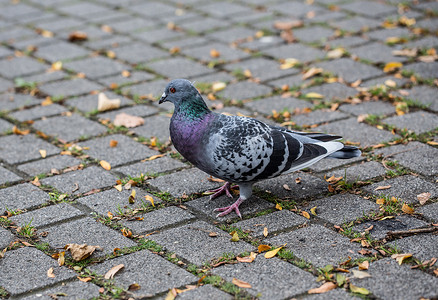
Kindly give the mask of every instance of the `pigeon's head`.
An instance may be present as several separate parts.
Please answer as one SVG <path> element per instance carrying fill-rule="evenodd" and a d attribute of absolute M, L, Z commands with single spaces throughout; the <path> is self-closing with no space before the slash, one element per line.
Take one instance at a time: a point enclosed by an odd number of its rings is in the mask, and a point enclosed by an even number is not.
<path fill-rule="evenodd" d="M 179 106 L 183 101 L 192 101 L 197 98 L 199 94 L 198 91 L 189 80 L 183 79 L 175 79 L 170 82 L 166 87 L 164 92 L 159 100 L 159 104 L 167 101 L 172 102 L 175 106 Z"/>

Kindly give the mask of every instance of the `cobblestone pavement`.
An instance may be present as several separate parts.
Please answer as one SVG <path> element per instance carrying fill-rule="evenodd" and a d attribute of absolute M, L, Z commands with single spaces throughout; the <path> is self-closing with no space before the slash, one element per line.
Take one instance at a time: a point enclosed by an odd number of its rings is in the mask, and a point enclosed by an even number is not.
<path fill-rule="evenodd" d="M 438 299 L 438 129 L 438 61 L 438 1 L 385 0 L 375 1 L 355 0 L 247 0 L 225 1 L 189 0 L 144 1 L 134 0 L 0 0 L 0 215 L 0 298 L 23 299 L 111 299 L 115 298 L 192 299 Z M 233 214 L 217 219 L 212 210 L 232 201 L 224 196 L 212 201 L 203 193 L 222 184 L 188 164 L 170 145 L 168 128 L 172 105 L 158 105 L 157 100 L 169 79 L 182 78 L 193 80 L 211 108 L 224 113 L 247 115 L 295 129 L 336 133 L 363 150 L 362 157 L 347 161 L 325 160 L 303 171 L 255 184 L 255 195 L 241 206 L 242 221 Z M 65 249 L 66 244 L 101 246 L 89 257 L 76 262 Z M 145 122 L 129 129 L 120 125 L 121 112 Z M 284 246 L 272 259 L 258 252 L 259 245 Z M 107 111 L 98 105 L 99 91 L 105 94 L 117 106 Z M 107 271 L 120 264 L 125 266 L 111 278 Z"/>

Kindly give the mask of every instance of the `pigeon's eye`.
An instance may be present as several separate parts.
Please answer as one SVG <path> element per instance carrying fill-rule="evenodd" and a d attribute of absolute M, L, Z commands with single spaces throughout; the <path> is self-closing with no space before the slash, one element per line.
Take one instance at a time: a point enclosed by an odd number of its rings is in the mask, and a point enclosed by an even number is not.
<path fill-rule="evenodd" d="M 176 91 L 177 90 L 173 87 L 171 87 L 170 90 L 171 93 L 175 93 Z"/>

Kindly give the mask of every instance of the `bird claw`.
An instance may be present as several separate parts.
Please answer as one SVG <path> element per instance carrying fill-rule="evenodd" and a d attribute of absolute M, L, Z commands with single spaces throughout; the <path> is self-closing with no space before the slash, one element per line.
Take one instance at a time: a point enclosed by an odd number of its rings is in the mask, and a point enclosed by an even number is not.
<path fill-rule="evenodd" d="M 226 182 L 222 187 L 215 189 L 207 191 L 207 193 L 212 193 L 214 194 L 210 195 L 210 200 L 211 200 L 223 194 L 224 192 L 229 198 L 233 198 L 233 197 L 230 191 L 230 187 L 231 189 L 237 186 L 230 186 L 232 185 L 228 182 Z"/>
<path fill-rule="evenodd" d="M 221 212 L 215 217 L 222 217 L 230 213 L 234 210 L 238 216 L 242 219 L 242 216 L 239 210 L 239 205 L 241 204 L 242 200 L 239 198 L 236 202 L 231 205 L 226 207 L 218 208 L 214 209 L 215 212 Z"/>

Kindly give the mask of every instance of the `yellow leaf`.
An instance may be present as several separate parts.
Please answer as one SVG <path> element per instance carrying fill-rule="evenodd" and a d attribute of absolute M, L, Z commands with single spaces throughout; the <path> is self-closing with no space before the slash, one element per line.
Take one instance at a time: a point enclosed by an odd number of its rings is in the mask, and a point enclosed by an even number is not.
<path fill-rule="evenodd" d="M 58 258 L 58 262 L 59 266 L 63 266 L 65 262 L 65 251 L 63 251 L 59 253 Z"/>
<path fill-rule="evenodd" d="M 152 196 L 148 195 L 146 195 L 145 198 L 145 200 L 149 201 L 154 208 L 155 204 L 154 206 L 154 200 Z"/>
<path fill-rule="evenodd" d="M 408 205 L 405 203 L 403 203 L 402 207 L 402 211 L 407 214 L 413 214 L 415 212 L 413 208 L 412 208 Z"/>
<path fill-rule="evenodd" d="M 389 62 L 384 66 L 383 71 L 386 72 L 391 72 L 397 69 L 402 67 L 403 65 L 402 63 L 398 62 Z"/>
<path fill-rule="evenodd" d="M 438 146 L 438 142 L 432 141 L 428 141 L 427 144 L 434 146 Z"/>
<path fill-rule="evenodd" d="M 211 49 L 210 52 L 210 56 L 213 58 L 217 58 L 221 56 L 220 52 L 215 49 Z"/>
<path fill-rule="evenodd" d="M 57 61 L 57 62 L 52 63 L 51 68 L 53 70 L 58 71 L 62 69 L 62 63 L 61 61 Z"/>
<path fill-rule="evenodd" d="M 402 254 L 394 254 L 390 257 L 393 258 L 397 261 L 399 265 L 401 265 L 405 259 L 412 257 L 412 254 L 410 253 L 406 253 Z"/>
<path fill-rule="evenodd" d="M 51 32 L 47 30 L 41 30 L 40 34 L 44 37 L 46 38 L 50 38 L 54 36 L 55 35 Z"/>
<path fill-rule="evenodd" d="M 136 191 L 133 189 L 128 199 L 128 201 L 130 204 L 134 204 L 135 203 Z"/>
<path fill-rule="evenodd" d="M 284 245 L 275 249 L 269 251 L 265 253 L 265 258 L 268 259 L 273 257 L 277 255 L 277 254 L 282 248 L 286 246 L 286 244 L 284 244 Z"/>
<path fill-rule="evenodd" d="M 114 59 L 116 57 L 116 53 L 113 51 L 110 50 L 106 51 L 107 58 L 108 57 Z"/>
<path fill-rule="evenodd" d="M 345 52 L 345 49 L 343 48 L 337 48 L 333 50 L 332 50 L 327 53 L 327 57 L 331 59 L 334 59 L 339 58 L 343 56 Z"/>
<path fill-rule="evenodd" d="M 126 78 L 131 76 L 131 73 L 129 71 L 125 70 L 123 72 L 122 70 L 121 76 Z"/>
<path fill-rule="evenodd" d="M 239 241 L 239 237 L 237 232 L 235 231 L 233 231 L 232 234 L 232 239 L 231 237 L 230 241 L 235 242 Z"/>
<path fill-rule="evenodd" d="M 299 60 L 298 60 L 294 58 L 286 58 L 284 62 L 280 65 L 280 69 L 285 70 L 283 69 L 288 69 L 292 68 L 298 64 L 299 64 Z"/>
<path fill-rule="evenodd" d="M 362 261 L 364 262 L 359 262 L 358 265 L 358 269 L 361 270 L 368 270 L 369 266 L 369 261 Z"/>
<path fill-rule="evenodd" d="M 124 236 L 130 238 L 132 235 L 132 233 L 129 229 L 123 228 L 122 227 L 121 231 L 123 235 Z"/>
<path fill-rule="evenodd" d="M 176 296 L 176 292 L 174 295 L 174 292 L 171 290 L 169 290 L 168 294 L 166 296 L 165 300 L 174 300 Z"/>
<path fill-rule="evenodd" d="M 321 286 L 317 288 L 310 289 L 308 292 L 308 294 L 320 294 L 325 293 L 336 288 L 337 286 L 335 283 L 331 282 L 326 282 Z"/>
<path fill-rule="evenodd" d="M 111 167 L 110 163 L 106 162 L 108 161 L 101 160 L 100 163 L 101 167 L 108 171 L 111 170 Z"/>
<path fill-rule="evenodd" d="M 104 276 L 105 279 L 110 279 L 114 278 L 115 274 L 120 271 L 120 270 L 124 268 L 124 264 L 121 264 L 117 265 L 111 268 Z"/>
<path fill-rule="evenodd" d="M 267 245 L 262 245 L 264 244 L 258 246 L 258 252 L 261 253 L 263 252 L 271 249 L 271 246 Z"/>
<path fill-rule="evenodd" d="M 122 184 L 119 184 L 113 187 L 120 192 L 124 189 L 123 188 Z"/>
<path fill-rule="evenodd" d="M 226 83 L 224 82 L 215 82 L 214 84 L 213 82 L 212 88 L 213 92 L 217 92 L 222 90 L 226 88 Z"/>
<path fill-rule="evenodd" d="M 250 70 L 249 69 L 245 69 L 247 70 L 244 70 L 243 74 L 247 77 L 249 78 L 252 77 L 252 74 Z"/>
<path fill-rule="evenodd" d="M 317 216 L 316 210 L 317 206 L 316 206 L 312 208 L 311 207 L 310 211 L 312 215 Z"/>
<path fill-rule="evenodd" d="M 264 237 L 267 237 L 268 233 L 268 228 L 266 227 L 264 227 L 263 233 Z"/>
<path fill-rule="evenodd" d="M 304 80 L 312 77 L 323 72 L 323 70 L 324 69 L 320 68 L 313 67 L 311 68 L 304 74 L 303 73 L 302 79 Z"/>
<path fill-rule="evenodd" d="M 101 112 L 105 111 L 119 108 L 121 104 L 121 100 L 117 98 L 118 99 L 110 99 L 102 92 L 98 94 L 98 106 L 97 108 L 99 112 Z"/>
<path fill-rule="evenodd" d="M 301 212 L 301 213 L 305 218 L 310 219 L 310 214 L 308 212 L 304 211 Z"/>
<path fill-rule="evenodd" d="M 167 154 L 161 154 L 157 155 L 154 155 L 148 158 L 147 161 L 155 160 L 156 159 L 164 156 Z"/>
<path fill-rule="evenodd" d="M 385 199 L 383 198 L 379 198 L 376 200 L 376 204 L 383 205 L 385 203 Z"/>
<path fill-rule="evenodd" d="M 395 88 L 397 86 L 396 82 L 390 79 L 386 80 L 384 83 L 386 86 Z"/>
<path fill-rule="evenodd" d="M 42 158 L 45 158 L 47 154 L 46 150 L 40 149 L 39 152 Z"/>
<path fill-rule="evenodd" d="M 324 96 L 318 93 L 314 92 L 312 92 L 305 94 L 305 97 L 308 98 L 315 98 L 320 99 L 324 98 Z"/>
<path fill-rule="evenodd" d="M 232 279 L 232 283 L 241 288 L 250 288 L 252 287 L 251 284 L 248 283 L 244 281 L 234 278 Z"/>
<path fill-rule="evenodd" d="M 18 129 L 17 126 L 14 125 L 12 131 L 14 134 L 19 135 L 26 135 L 30 133 L 30 129 L 22 130 Z"/>
<path fill-rule="evenodd" d="M 277 210 L 282 210 L 283 209 L 281 205 L 278 203 L 277 203 L 275 207 Z"/>
<path fill-rule="evenodd" d="M 53 267 L 52 267 L 48 269 L 47 272 L 47 277 L 51 278 L 55 278 L 55 274 L 53 273 L 54 271 Z"/>
<path fill-rule="evenodd" d="M 351 292 L 360 294 L 364 295 L 368 295 L 370 292 L 366 289 L 362 287 L 358 287 L 350 283 L 350 288 Z"/>
<path fill-rule="evenodd" d="M 41 106 L 48 106 L 52 104 L 53 104 L 53 102 L 50 97 L 46 97 L 45 100 L 44 99 L 41 103 Z"/>

